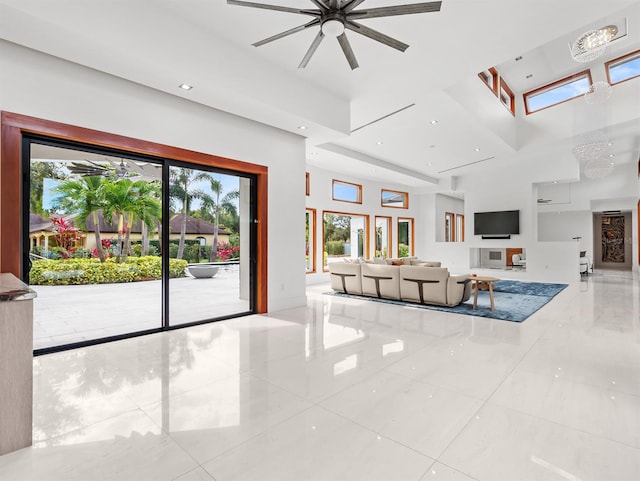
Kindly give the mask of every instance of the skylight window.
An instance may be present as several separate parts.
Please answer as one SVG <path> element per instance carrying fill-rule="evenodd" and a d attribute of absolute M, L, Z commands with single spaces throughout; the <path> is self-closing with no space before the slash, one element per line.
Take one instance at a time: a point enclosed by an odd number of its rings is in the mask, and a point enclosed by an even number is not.
<path fill-rule="evenodd" d="M 499 91 L 499 98 L 502 104 L 515 116 L 515 96 L 513 92 L 507 84 L 505 80 L 501 76 L 500 80 Z"/>
<path fill-rule="evenodd" d="M 526 113 L 529 114 L 564 102 L 583 95 L 588 92 L 592 83 L 590 71 L 587 70 L 534 90 L 524 94 L 524 98 Z"/>
<path fill-rule="evenodd" d="M 362 185 L 336 180 L 334 178 L 332 187 L 333 193 L 333 200 L 347 202 L 362 204 Z"/>
<path fill-rule="evenodd" d="M 605 66 L 609 82 L 612 85 L 640 76 L 640 50 L 612 60 L 606 63 Z"/>

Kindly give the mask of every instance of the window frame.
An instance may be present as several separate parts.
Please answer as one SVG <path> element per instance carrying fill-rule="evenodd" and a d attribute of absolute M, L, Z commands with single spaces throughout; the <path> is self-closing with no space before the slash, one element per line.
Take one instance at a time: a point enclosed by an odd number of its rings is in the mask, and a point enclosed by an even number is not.
<path fill-rule="evenodd" d="M 608 61 L 604 63 L 607 81 L 611 86 L 620 84 L 627 81 L 640 77 L 640 74 L 615 82 L 611 82 L 610 69 L 612 66 L 615 67 L 622 64 L 627 63 L 636 59 L 640 59 L 640 49 L 639 49 Z"/>
<path fill-rule="evenodd" d="M 350 182 L 348 182 L 336 179 L 332 179 L 332 201 L 345 202 L 355 204 L 362 204 L 362 185 Z M 356 187 L 357 191 L 357 200 L 354 201 L 336 198 L 335 193 L 335 188 L 336 184 Z"/>
<path fill-rule="evenodd" d="M 455 217 L 455 213 L 451 212 L 445 212 L 444 218 L 445 220 L 445 242 L 456 242 L 456 232 Z"/>
<path fill-rule="evenodd" d="M 456 213 L 455 216 L 455 225 L 454 232 L 456 232 L 456 238 L 455 242 L 464 242 L 464 229 L 465 223 L 464 218 L 464 214 L 460 214 Z M 458 222 L 460 222 L 460 227 L 458 230 Z"/>
<path fill-rule="evenodd" d="M 389 189 L 383 189 L 381 191 L 381 207 L 386 208 L 409 209 L 409 192 L 398 191 Z M 404 197 L 404 201 L 402 206 L 390 205 L 384 205 L 384 193 L 400 194 Z"/>
<path fill-rule="evenodd" d="M 309 249 L 309 258 L 311 266 L 311 269 L 305 268 L 305 273 L 308 274 L 317 273 L 317 261 L 316 263 L 317 255 L 317 209 L 308 207 L 305 207 L 305 215 L 310 214 L 309 226 L 313 226 L 308 229 L 310 238 L 307 240 Z"/>
<path fill-rule="evenodd" d="M 400 223 L 404 221 L 410 221 L 410 227 L 408 235 L 410 239 L 409 252 L 408 256 L 414 256 L 415 250 L 415 221 L 413 217 L 397 217 L 397 226 L 398 232 L 396 249 L 397 247 L 397 257 L 400 258 Z"/>
<path fill-rule="evenodd" d="M 502 105 L 515 117 L 516 113 L 515 100 L 515 96 L 513 92 L 506 82 L 503 77 L 500 77 L 499 82 L 499 92 L 498 97 Z M 509 104 L 506 103 L 503 98 L 503 90 L 509 99 Z"/>
<path fill-rule="evenodd" d="M 580 97 L 584 95 L 584 93 L 579 94 L 556 103 L 534 110 L 529 110 L 528 98 L 544 92 L 550 91 L 580 79 L 586 78 L 591 86 L 593 82 L 590 68 L 563 78 L 530 91 L 523 93 L 523 99 L 526 115 L 528 115 L 544 110 Z"/>
<path fill-rule="evenodd" d="M 478 73 L 478 76 L 482 81 L 492 92 L 495 96 L 499 96 L 499 75 L 495 67 L 492 67 L 487 70 Z"/>
<path fill-rule="evenodd" d="M 392 257 L 393 244 L 392 241 L 393 237 L 392 234 L 393 218 L 390 216 L 382 216 L 374 215 L 373 231 L 374 235 L 373 237 L 374 241 L 374 257 L 377 250 L 377 227 L 378 219 L 385 219 L 387 222 L 387 257 L 381 256 L 384 258 L 388 258 Z"/>
<path fill-rule="evenodd" d="M 322 251 L 323 255 L 322 262 L 322 272 L 329 272 L 328 261 L 326 266 L 324 261 L 325 243 L 325 215 L 328 214 L 356 217 L 362 217 L 364 220 L 364 225 L 365 229 L 363 242 L 364 252 L 364 257 L 369 260 L 370 256 L 370 215 L 366 214 L 350 212 L 346 212 L 327 210 L 322 210 Z"/>

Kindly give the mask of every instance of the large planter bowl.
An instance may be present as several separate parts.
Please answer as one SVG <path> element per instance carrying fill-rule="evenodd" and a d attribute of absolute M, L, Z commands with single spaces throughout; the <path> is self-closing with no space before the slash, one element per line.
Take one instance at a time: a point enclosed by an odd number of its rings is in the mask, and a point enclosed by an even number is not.
<path fill-rule="evenodd" d="M 188 268 L 189 274 L 196 278 L 210 278 L 216 275 L 220 266 L 210 265 L 189 265 Z"/>

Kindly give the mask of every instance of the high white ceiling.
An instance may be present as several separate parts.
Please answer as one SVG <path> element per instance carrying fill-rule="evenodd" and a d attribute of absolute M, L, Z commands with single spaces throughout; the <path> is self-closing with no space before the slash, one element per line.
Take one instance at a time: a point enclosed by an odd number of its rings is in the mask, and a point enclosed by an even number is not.
<path fill-rule="evenodd" d="M 640 48 L 640 2 L 627 0 L 443 0 L 440 12 L 361 20 L 364 24 L 411 45 L 404 54 L 353 32 L 347 33 L 360 67 L 351 71 L 335 39 L 326 38 L 305 70 L 297 67 L 317 32 L 317 26 L 256 48 L 251 43 L 310 21 L 309 16 L 230 5 L 222 0 L 0 0 L 0 38 L 14 42 L 203 104 L 284 129 L 307 138 L 307 163 L 320 167 L 368 178 L 378 178 L 428 190 L 454 175 L 472 174 L 476 169 L 497 168 L 517 157 L 532 158 L 540 153 L 575 163 L 570 154 L 575 137 L 589 128 L 575 119 L 585 113 L 581 98 L 525 117 L 521 93 L 590 67 L 596 80 L 603 76 L 603 61 Z M 606 117 L 607 136 L 615 140 L 616 162 L 636 162 L 640 143 L 640 108 L 628 109 L 629 102 L 638 102 L 639 97 L 614 95 L 607 106 L 608 111 L 622 113 Z M 585 65 L 571 60 L 568 46 L 582 32 L 611 23 L 624 25 L 627 35 L 613 43 L 603 57 Z M 516 93 L 518 113 L 514 119 L 477 77 L 477 73 L 494 65 Z M 316 8 L 309 0 L 255 0 L 264 3 L 301 8 Z M 366 0 L 358 9 L 419 2 L 412 0 Z M 555 180 L 553 161 L 545 173 L 538 176 L 540 182 Z M 190 92 L 178 89 L 181 82 L 195 86 Z"/>

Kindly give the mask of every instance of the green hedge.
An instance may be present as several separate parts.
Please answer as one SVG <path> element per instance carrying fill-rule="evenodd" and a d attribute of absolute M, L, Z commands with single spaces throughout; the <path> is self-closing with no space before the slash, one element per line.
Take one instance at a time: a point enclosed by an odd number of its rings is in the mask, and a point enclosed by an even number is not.
<path fill-rule="evenodd" d="M 325 242 L 325 249 L 329 255 L 344 255 L 344 241 L 340 240 L 329 240 Z"/>
<path fill-rule="evenodd" d="M 38 260 L 33 262 L 29 277 L 30 285 L 72 285 L 118 283 L 161 279 L 161 258 L 154 256 L 146 256 L 144 257 L 130 257 L 123 263 L 116 263 L 114 258 L 107 259 L 105 263 L 100 263 L 99 259 Z M 169 274 L 170 278 L 184 277 L 187 261 L 179 259 L 169 259 Z"/>

